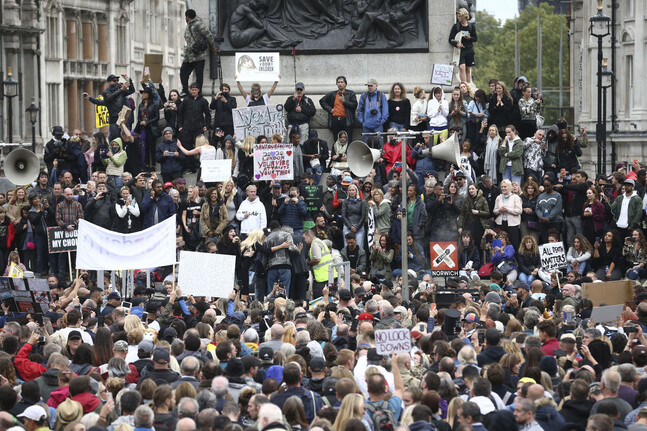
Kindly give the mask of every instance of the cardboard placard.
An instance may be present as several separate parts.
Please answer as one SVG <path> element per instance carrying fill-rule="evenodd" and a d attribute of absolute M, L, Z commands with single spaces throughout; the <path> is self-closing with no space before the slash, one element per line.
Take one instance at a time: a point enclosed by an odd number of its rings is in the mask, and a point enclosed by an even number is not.
<path fill-rule="evenodd" d="M 292 144 L 269 144 L 256 144 L 254 147 L 254 180 L 259 181 L 284 180 L 293 180 L 293 157 Z"/>
<path fill-rule="evenodd" d="M 454 66 L 450 64 L 434 64 L 433 67 L 430 84 L 450 86 L 452 85 L 453 76 L 454 70 Z"/>
<path fill-rule="evenodd" d="M 100 129 L 101 128 L 109 125 L 109 113 L 108 108 L 104 105 L 95 105 L 95 118 L 96 128 Z M 103 96 L 99 96 L 98 99 L 103 100 Z"/>
<path fill-rule="evenodd" d="M 161 80 L 163 65 L 163 54 L 144 54 L 144 66 L 149 68 L 151 79 L 154 83 L 160 83 L 162 79 Z"/>
<path fill-rule="evenodd" d="M 232 162 L 228 158 L 223 160 L 203 160 L 200 165 L 201 169 L 202 181 L 207 182 L 223 182 L 232 176 Z"/>
<path fill-rule="evenodd" d="M 556 242 L 554 243 L 548 243 L 539 245 L 539 249 L 541 264 L 541 269 L 551 272 L 567 266 L 567 263 L 565 254 L 565 250 L 563 242 Z"/>
<path fill-rule="evenodd" d="M 306 185 L 301 187 L 303 194 L 304 199 L 309 213 L 315 213 L 319 212 L 322 205 L 323 194 L 321 190 L 320 186 L 314 185 Z"/>
<path fill-rule="evenodd" d="M 591 316 L 591 320 L 597 324 L 612 323 L 616 322 L 621 315 L 624 309 L 624 305 L 608 305 L 610 306 L 595 307 L 592 311 Z"/>
<path fill-rule="evenodd" d="M 430 242 L 430 248 L 431 268 L 432 276 L 437 277 L 445 277 L 449 276 L 453 277 L 458 276 L 458 256 L 456 243 L 452 242 Z"/>
<path fill-rule="evenodd" d="M 181 251 L 180 256 L 178 280 L 178 285 L 181 289 L 184 295 L 203 296 L 208 296 L 222 298 L 227 298 L 235 286 L 235 276 L 234 278 L 236 258 L 236 256 L 185 251 Z"/>
<path fill-rule="evenodd" d="M 47 313 L 49 310 L 49 305 L 51 298 L 48 285 L 46 279 L 27 279 L 4 277 L 0 277 L 0 300 L 8 307 L 11 312 L 40 313 Z"/>
<path fill-rule="evenodd" d="M 616 281 L 597 283 L 584 283 L 582 286 L 582 296 L 591 300 L 595 308 L 596 307 L 602 304 L 607 305 L 623 305 L 628 302 L 632 304 L 634 295 L 633 290 L 633 282 L 630 280 L 621 280 Z"/>
<path fill-rule="evenodd" d="M 77 246 L 78 230 L 68 231 L 65 229 L 58 227 L 50 227 L 47 229 L 48 245 L 49 253 L 62 253 L 70 251 L 76 251 Z"/>
<path fill-rule="evenodd" d="M 409 329 L 405 328 L 396 328 L 398 329 L 376 330 L 375 333 L 376 349 L 378 354 L 383 355 L 390 355 L 393 353 L 409 353 L 411 350 L 411 335 Z"/>
<path fill-rule="evenodd" d="M 280 68 L 280 56 L 278 52 L 236 52 L 235 57 L 236 77 L 237 81 L 249 81 L 254 82 L 269 81 L 273 82 L 279 80 Z"/>
<path fill-rule="evenodd" d="M 269 138 L 276 133 L 283 134 L 285 125 L 283 105 L 276 105 L 272 104 L 270 105 L 254 106 L 234 109 L 232 113 L 234 126 L 235 136 L 241 140 L 250 135 L 255 137 L 263 135 Z"/>

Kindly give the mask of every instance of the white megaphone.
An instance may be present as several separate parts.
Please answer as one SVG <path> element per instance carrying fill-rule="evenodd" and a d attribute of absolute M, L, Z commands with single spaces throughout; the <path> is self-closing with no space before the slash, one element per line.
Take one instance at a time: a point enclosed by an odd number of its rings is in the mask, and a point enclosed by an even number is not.
<path fill-rule="evenodd" d="M 10 152 L 4 160 L 4 171 L 5 175 L 10 181 L 16 185 L 22 186 L 31 183 L 37 179 L 39 174 L 39 161 L 37 155 L 27 149 L 19 148 Z"/>
<path fill-rule="evenodd" d="M 359 177 L 365 177 L 370 173 L 374 163 L 381 157 L 381 150 L 370 148 L 367 144 L 361 141 L 354 141 L 349 146 L 347 150 L 347 159 L 348 165 L 352 173 Z"/>
<path fill-rule="evenodd" d="M 434 158 L 451 162 L 457 169 L 461 166 L 460 159 L 460 147 L 459 143 L 456 138 L 457 133 L 455 133 L 443 142 L 432 147 L 431 146 L 430 153 L 431 157 Z"/>

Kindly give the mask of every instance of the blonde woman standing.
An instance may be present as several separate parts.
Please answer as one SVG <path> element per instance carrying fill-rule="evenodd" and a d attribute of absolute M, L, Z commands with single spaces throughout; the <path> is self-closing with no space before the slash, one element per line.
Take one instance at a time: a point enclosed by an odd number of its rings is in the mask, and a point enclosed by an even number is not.
<path fill-rule="evenodd" d="M 427 105 L 426 94 L 424 88 L 420 86 L 416 86 L 413 91 L 414 96 L 416 100 L 411 108 L 410 125 L 411 130 L 419 131 L 428 130 L 427 119 L 428 121 L 427 110 Z"/>
<path fill-rule="evenodd" d="M 184 148 L 179 140 L 177 142 L 177 146 L 184 155 L 189 156 L 200 155 L 200 161 L 201 165 L 204 160 L 216 160 L 216 149 L 214 146 L 210 145 L 208 139 L 203 135 L 199 135 L 195 141 L 195 148 L 188 150 Z M 201 178 L 201 166 L 198 172 L 198 178 Z M 209 184 L 208 187 L 212 187 Z"/>

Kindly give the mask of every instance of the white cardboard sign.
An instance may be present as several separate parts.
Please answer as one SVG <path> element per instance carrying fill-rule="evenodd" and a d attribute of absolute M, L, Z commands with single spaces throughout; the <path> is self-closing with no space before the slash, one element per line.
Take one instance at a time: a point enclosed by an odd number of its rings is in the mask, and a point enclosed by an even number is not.
<path fill-rule="evenodd" d="M 548 243 L 540 245 L 539 248 L 541 264 L 541 269 L 551 272 L 560 268 L 567 266 L 567 264 L 563 242 L 558 242 L 554 243 Z"/>
<path fill-rule="evenodd" d="M 285 119 L 283 105 L 270 104 L 266 105 L 237 108 L 232 111 L 235 136 L 241 139 L 249 135 L 256 137 L 263 135 L 269 138 L 276 133 L 283 134 L 285 126 Z"/>
<path fill-rule="evenodd" d="M 293 145 L 289 144 L 256 144 L 254 147 L 254 181 L 293 180 Z"/>
<path fill-rule="evenodd" d="M 201 170 L 202 180 L 205 182 L 221 182 L 225 181 L 232 176 L 232 162 L 228 158 L 223 160 L 205 160 L 201 162 Z"/>
<path fill-rule="evenodd" d="M 431 84 L 450 86 L 452 85 L 454 69 L 454 66 L 450 64 L 434 64 L 431 79 Z"/>
<path fill-rule="evenodd" d="M 269 81 L 273 82 L 279 80 L 280 68 L 280 56 L 278 52 L 237 52 L 235 55 L 236 79 L 239 81 L 249 81 L 256 82 Z"/>
<path fill-rule="evenodd" d="M 178 285 L 182 290 L 183 294 L 203 297 L 206 296 L 222 298 L 227 298 L 235 286 L 235 266 L 236 256 L 185 251 L 181 251 L 180 256 L 178 280 Z"/>
<path fill-rule="evenodd" d="M 411 337 L 409 329 L 405 328 L 398 328 L 396 329 L 376 330 L 375 333 L 376 349 L 378 354 L 383 355 L 389 355 L 393 353 L 409 353 L 411 350 Z"/>

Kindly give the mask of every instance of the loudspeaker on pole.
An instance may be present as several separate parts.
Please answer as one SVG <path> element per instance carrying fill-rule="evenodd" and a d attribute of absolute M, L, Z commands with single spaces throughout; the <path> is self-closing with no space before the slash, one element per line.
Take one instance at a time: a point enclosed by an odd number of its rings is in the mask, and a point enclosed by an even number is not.
<path fill-rule="evenodd" d="M 13 183 L 17 185 L 22 186 L 29 184 L 36 180 L 37 180 L 40 167 L 38 157 L 33 152 L 23 148 L 18 148 L 10 152 L 4 160 L 4 168 L 5 176 Z"/>
<path fill-rule="evenodd" d="M 359 177 L 366 177 L 371 171 L 375 162 L 381 157 L 381 150 L 370 148 L 367 144 L 361 141 L 354 141 L 349 146 L 347 150 L 347 159 L 349 168 L 353 174 Z"/>
<path fill-rule="evenodd" d="M 430 152 L 432 157 L 438 159 L 448 161 L 454 164 L 457 169 L 461 167 L 460 160 L 460 145 L 456 138 L 457 134 L 455 133 L 443 142 L 430 148 Z"/>

